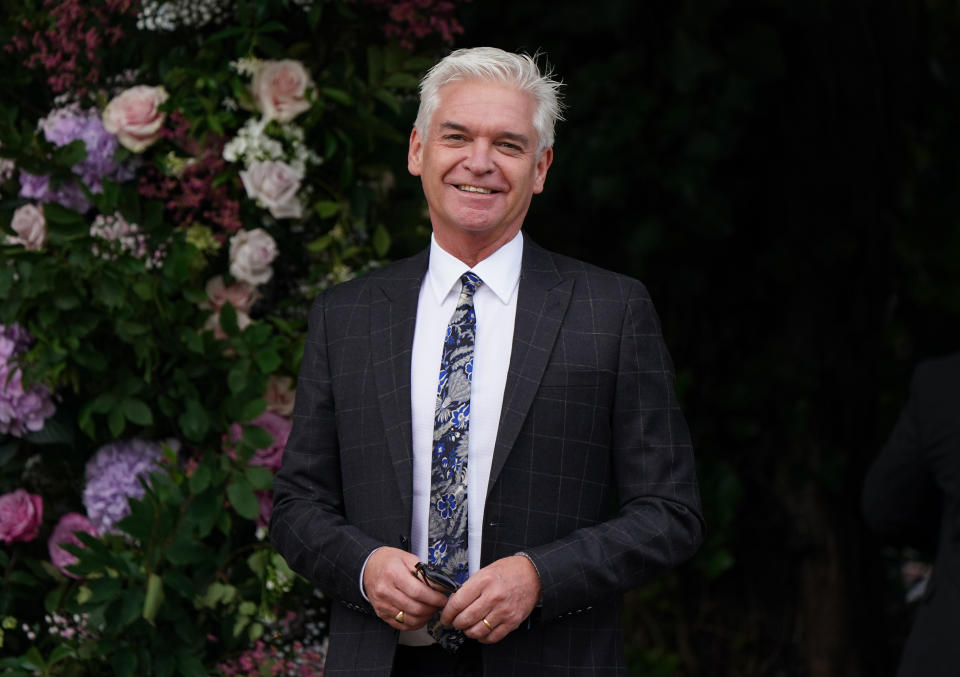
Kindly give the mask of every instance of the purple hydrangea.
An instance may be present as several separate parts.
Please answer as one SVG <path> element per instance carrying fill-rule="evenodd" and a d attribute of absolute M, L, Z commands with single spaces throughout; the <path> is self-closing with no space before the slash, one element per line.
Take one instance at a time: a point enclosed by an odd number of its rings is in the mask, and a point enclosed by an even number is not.
<path fill-rule="evenodd" d="M 113 525 L 130 513 L 128 499 L 144 496 L 144 489 L 140 482 L 140 478 L 149 483 L 149 473 L 159 469 L 162 456 L 162 448 L 160 443 L 136 439 L 110 443 L 100 448 L 86 465 L 86 484 L 83 494 L 83 501 L 87 515 L 99 533 L 114 531 Z"/>
<path fill-rule="evenodd" d="M 71 168 L 92 193 L 102 193 L 102 180 L 126 181 L 134 177 L 134 160 L 119 164 L 113 159 L 118 147 L 118 138 L 106 131 L 98 113 L 94 110 L 84 112 L 76 108 L 69 107 L 54 110 L 39 123 L 47 140 L 58 147 L 66 145 L 76 140 L 83 140 L 88 156 Z M 34 175 L 21 170 L 20 177 L 21 187 L 20 196 L 44 202 L 56 202 L 66 207 L 80 211 L 89 210 L 90 204 L 80 187 L 74 182 L 67 182 L 53 188 L 48 175 Z"/>
<path fill-rule="evenodd" d="M 0 433 L 21 437 L 28 431 L 40 431 L 47 419 L 55 413 L 51 389 L 44 384 L 34 384 L 24 389 L 21 370 L 15 363 L 16 357 L 28 348 L 31 342 L 31 336 L 20 325 L 15 324 L 7 326 L 0 325 Z"/>

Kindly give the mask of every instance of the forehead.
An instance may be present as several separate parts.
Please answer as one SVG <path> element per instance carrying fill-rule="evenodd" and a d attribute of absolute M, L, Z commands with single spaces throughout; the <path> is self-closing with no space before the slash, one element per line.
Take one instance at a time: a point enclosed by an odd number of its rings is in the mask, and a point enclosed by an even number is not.
<path fill-rule="evenodd" d="M 534 128 L 533 121 L 536 106 L 532 95 L 505 84 L 480 80 L 467 80 L 448 83 L 438 90 L 438 105 L 430 125 L 435 128 L 450 123 L 470 127 L 480 127 L 526 134 L 530 134 Z"/>

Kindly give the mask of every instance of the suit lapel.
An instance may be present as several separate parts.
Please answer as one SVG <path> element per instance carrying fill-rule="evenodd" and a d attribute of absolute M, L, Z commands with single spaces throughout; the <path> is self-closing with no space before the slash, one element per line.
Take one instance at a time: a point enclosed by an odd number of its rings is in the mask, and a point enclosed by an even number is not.
<path fill-rule="evenodd" d="M 412 447 L 410 374 L 412 350 L 420 286 L 427 266 L 429 249 L 425 251 L 398 264 L 394 275 L 380 280 L 372 293 L 370 316 L 371 354 L 375 380 L 386 439 L 403 504 L 404 514 L 412 514 Z"/>
<path fill-rule="evenodd" d="M 525 236 L 522 269 L 519 285 L 516 316 L 511 356 L 488 487 L 488 494 L 493 487 L 515 442 L 537 392 L 570 300 L 574 281 L 562 278 L 549 254 Z"/>

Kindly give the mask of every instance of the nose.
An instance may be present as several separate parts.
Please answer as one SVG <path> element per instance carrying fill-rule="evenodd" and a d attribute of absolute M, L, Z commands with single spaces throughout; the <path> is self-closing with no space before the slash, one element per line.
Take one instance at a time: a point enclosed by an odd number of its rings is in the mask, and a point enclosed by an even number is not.
<path fill-rule="evenodd" d="M 484 174 L 491 172 L 494 167 L 492 155 L 492 148 L 490 144 L 483 140 L 477 140 L 470 145 L 468 154 L 463 163 L 465 168 L 472 173 L 477 175 Z"/>

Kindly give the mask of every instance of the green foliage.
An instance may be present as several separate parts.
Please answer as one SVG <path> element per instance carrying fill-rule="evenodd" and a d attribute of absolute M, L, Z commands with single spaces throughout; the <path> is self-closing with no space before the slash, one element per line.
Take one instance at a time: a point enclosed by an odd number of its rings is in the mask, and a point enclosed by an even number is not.
<path fill-rule="evenodd" d="M 38 429 L 0 434 L 0 495 L 22 489 L 44 501 L 40 534 L 27 534 L 0 553 L 0 672 L 11 675 L 209 675 L 264 638 L 278 664 L 298 641 L 303 661 L 319 663 L 323 636 L 305 634 L 324 606 L 307 582 L 295 575 L 265 540 L 265 522 L 278 454 L 289 426 L 293 377 L 299 368 L 307 307 L 317 291 L 378 265 L 417 223 L 395 214 L 419 215 L 420 196 L 391 193 L 405 144 L 417 81 L 428 64 L 429 37 L 416 52 L 384 38 L 389 16 L 377 2 L 236 1 L 214 22 L 153 31 L 135 3 L 70 3 L 75 13 L 54 12 L 57 3 L 0 2 L 0 299 L 0 326 L 25 328 L 32 339 L 2 368 L 19 371 L 24 388 L 49 387 L 56 412 Z M 79 530 L 73 543 L 60 533 L 60 549 L 76 561 L 54 565 L 45 543 L 64 514 L 88 511 L 86 463 L 107 443 L 134 439 L 164 441 L 162 468 L 139 478 L 142 495 L 129 496 L 126 516 L 94 536 Z M 142 148 L 125 139 L 107 158 L 79 137 L 66 142 L 46 129 L 57 122 L 50 112 L 72 101 L 66 115 L 91 122 L 132 85 L 164 88 L 159 104 L 160 130 Z M 295 64 L 308 78 L 294 115 L 271 110 L 252 88 L 253 72 L 281 61 Z M 284 201 L 243 178 L 265 160 L 284 163 L 297 179 Z M 39 243 L 20 240 L 15 225 L 31 204 L 41 210 L 44 234 Z M 94 42 L 70 67 L 48 60 L 49 54 L 69 55 L 83 35 Z M 50 177 L 40 191 L 19 197 L 24 172 Z M 275 256 L 233 251 L 253 237 Z M 245 133 L 249 141 L 232 155 L 224 149 Z"/>

